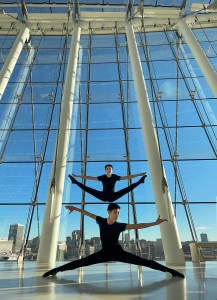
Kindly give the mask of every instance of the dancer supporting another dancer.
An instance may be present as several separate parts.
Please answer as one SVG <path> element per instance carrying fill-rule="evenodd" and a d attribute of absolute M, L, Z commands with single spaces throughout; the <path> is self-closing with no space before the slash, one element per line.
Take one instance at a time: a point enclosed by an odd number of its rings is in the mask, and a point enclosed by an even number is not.
<path fill-rule="evenodd" d="M 115 174 L 112 174 L 113 168 L 113 166 L 109 164 L 105 165 L 105 170 L 106 174 L 101 176 L 96 177 L 88 176 L 84 176 L 80 175 L 72 174 L 74 176 L 68 175 L 68 176 L 71 180 L 72 184 L 76 184 L 83 190 L 92 195 L 100 200 L 105 201 L 113 202 L 120 198 L 131 191 L 139 185 L 139 184 L 144 183 L 146 176 L 147 178 L 146 172 L 141 173 L 133 175 L 123 176 L 122 177 Z M 74 177 L 79 177 L 85 179 L 100 181 L 102 182 L 103 186 L 103 191 L 99 191 L 95 189 L 89 187 L 77 181 Z M 142 177 L 138 182 L 131 184 L 131 185 L 116 192 L 114 190 L 116 181 L 134 178 L 138 176 L 142 176 Z"/>
<path fill-rule="evenodd" d="M 157 225 L 167 221 L 166 219 L 161 219 L 159 215 L 158 219 L 154 222 L 150 223 L 130 224 L 116 222 L 119 216 L 120 206 L 115 203 L 108 204 L 108 218 L 103 218 L 82 209 L 77 208 L 73 206 L 65 206 L 70 212 L 77 211 L 93 219 L 98 223 L 100 230 L 100 237 L 102 245 L 102 249 L 99 251 L 84 258 L 70 262 L 59 267 L 53 269 L 45 273 L 42 277 L 55 276 L 59 272 L 75 269 L 81 267 L 109 261 L 117 261 L 136 265 L 145 266 L 157 270 L 164 272 L 169 272 L 172 276 L 177 277 L 184 278 L 185 276 L 177 271 L 169 268 L 158 263 L 152 260 L 145 259 L 130 253 L 123 250 L 121 246 L 118 242 L 119 236 L 122 231 L 133 229 L 140 229 L 149 227 Z"/>

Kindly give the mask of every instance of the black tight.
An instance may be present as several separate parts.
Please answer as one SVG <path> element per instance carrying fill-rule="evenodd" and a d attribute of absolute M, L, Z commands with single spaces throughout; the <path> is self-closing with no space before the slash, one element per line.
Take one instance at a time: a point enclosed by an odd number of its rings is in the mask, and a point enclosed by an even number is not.
<path fill-rule="evenodd" d="M 105 192 L 96 190 L 85 185 L 79 182 L 74 178 L 73 179 L 73 183 L 77 184 L 80 188 L 98 199 L 105 202 L 105 201 L 112 202 L 113 202 L 120 198 L 131 191 L 135 188 L 140 184 L 144 182 L 144 178 L 142 177 L 138 182 L 134 183 L 131 185 L 116 192 L 107 193 Z"/>
<path fill-rule="evenodd" d="M 164 272 L 169 271 L 170 269 L 152 260 L 148 260 L 135 255 L 125 251 L 119 246 L 117 248 L 110 250 L 113 252 L 111 253 L 104 249 L 100 250 L 100 251 L 90 255 L 85 258 L 80 259 L 75 261 L 73 261 L 55 269 L 58 273 L 60 271 L 73 270 L 80 267 L 87 266 L 99 263 L 101 263 L 109 261 L 116 261 L 137 265 L 144 266 L 157 270 Z M 120 247 L 121 249 L 118 248 Z"/>

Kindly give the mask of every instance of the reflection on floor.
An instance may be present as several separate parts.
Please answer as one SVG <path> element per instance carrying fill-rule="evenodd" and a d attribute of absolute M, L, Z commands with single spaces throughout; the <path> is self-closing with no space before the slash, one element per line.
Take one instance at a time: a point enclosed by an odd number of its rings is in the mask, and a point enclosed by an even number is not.
<path fill-rule="evenodd" d="M 174 268 L 186 274 L 186 279 L 172 278 L 170 274 L 164 273 L 143 267 L 119 263 L 100 264 L 87 267 L 76 270 L 63 272 L 58 273 L 56 277 L 41 278 L 42 274 L 51 268 L 44 264 L 37 265 L 35 262 L 25 262 L 19 266 L 16 262 L 0 262 L 0 299 L 29 299 L 33 300 L 68 299 L 94 300 L 101 299 L 123 300 L 149 299 L 154 300 L 158 299 L 163 300 L 213 300 L 217 299 L 217 262 L 209 262 L 198 264 L 187 262 L 185 268 Z M 57 266 L 63 264 L 58 261 Z"/>

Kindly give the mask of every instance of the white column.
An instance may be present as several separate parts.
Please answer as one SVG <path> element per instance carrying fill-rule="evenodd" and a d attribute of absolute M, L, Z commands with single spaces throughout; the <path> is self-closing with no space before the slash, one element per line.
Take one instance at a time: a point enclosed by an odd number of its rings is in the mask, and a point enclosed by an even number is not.
<path fill-rule="evenodd" d="M 177 22 L 178 27 L 184 38 L 189 47 L 197 62 L 204 76 L 207 81 L 214 96 L 217 97 L 217 75 L 211 64 L 205 54 L 203 50 L 199 44 L 191 30 L 184 19 L 179 19 L 178 24 Z"/>
<path fill-rule="evenodd" d="M 79 93 L 81 86 L 80 79 L 81 81 L 81 75 L 83 52 L 83 50 L 80 46 L 79 53 L 79 62 L 78 60 L 79 66 L 77 67 L 77 71 L 76 76 L 77 80 L 75 86 L 74 98 L 73 103 L 74 103 L 73 108 L 71 122 L 71 131 L 69 141 L 68 156 L 68 160 L 72 161 L 74 160 L 75 150 L 76 138 L 76 134 L 80 134 L 80 132 L 76 129 L 79 111 Z M 67 211 L 66 209 L 62 211 L 61 218 L 62 216 L 60 231 L 60 235 L 62 239 L 63 237 L 65 242 L 67 225 L 69 219 L 67 218 L 68 214 L 68 209 Z M 67 179 L 64 186 L 63 203 L 68 202 L 70 202 L 70 194 L 72 186 L 71 180 L 66 177 Z M 71 174 L 73 170 L 73 165 L 69 163 L 66 167 L 66 175 Z"/>
<path fill-rule="evenodd" d="M 54 264 L 56 257 L 58 239 L 59 231 L 60 217 L 62 206 L 62 198 L 64 186 L 65 175 L 70 129 L 74 95 L 76 74 L 81 30 L 78 23 L 74 24 L 74 25 L 72 38 L 67 69 L 63 95 L 61 105 L 61 112 L 59 130 L 59 136 L 57 144 L 56 170 L 54 175 L 54 168 L 55 162 L 54 160 L 50 179 L 50 183 L 52 179 L 55 175 L 56 191 L 52 204 L 52 194 L 50 194 L 50 184 L 48 188 L 48 194 L 47 198 L 40 242 L 37 262 L 42 263 Z"/>
<path fill-rule="evenodd" d="M 20 30 L 20 31 L 15 41 L 7 58 L 0 73 L 0 101 L 4 92 L 8 82 L 13 71 L 18 59 L 21 52 L 24 44 L 27 39 L 29 39 L 30 34 L 30 30 L 25 24 Z"/>
<path fill-rule="evenodd" d="M 125 26 L 129 51 L 133 73 L 135 86 L 138 102 L 139 110 L 146 150 L 150 172 L 158 215 L 162 218 L 168 218 L 169 221 L 160 225 L 161 234 L 166 262 L 169 265 L 184 265 L 185 261 L 180 240 L 175 217 L 173 210 L 169 189 L 165 188 L 165 194 L 162 189 L 162 181 L 163 177 L 166 177 L 163 169 L 162 171 L 159 149 L 158 142 L 153 122 L 151 110 L 145 82 L 134 33 L 131 23 L 127 21 Z M 153 216 L 154 219 L 157 216 Z"/>

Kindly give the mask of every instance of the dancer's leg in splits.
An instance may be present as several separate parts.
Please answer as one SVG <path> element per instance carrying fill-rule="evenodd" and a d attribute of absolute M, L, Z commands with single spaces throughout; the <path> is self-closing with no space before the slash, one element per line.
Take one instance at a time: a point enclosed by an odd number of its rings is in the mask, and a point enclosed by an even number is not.
<path fill-rule="evenodd" d="M 165 272 L 169 272 L 173 275 L 171 276 L 176 276 L 184 278 L 184 275 L 180 273 L 175 270 L 168 268 L 160 264 L 155 261 L 142 258 L 133 254 L 127 252 L 122 249 L 121 246 L 114 246 L 113 248 L 105 249 L 103 249 L 99 251 L 84 258 L 73 261 L 63 265 L 57 268 L 55 268 L 47 272 L 43 275 L 43 277 L 47 277 L 51 275 L 55 275 L 59 272 L 63 272 L 68 270 L 72 270 L 76 269 L 80 267 L 88 266 L 109 261 L 117 261 L 125 263 L 143 266 L 151 268 L 160 271 Z"/>
<path fill-rule="evenodd" d="M 100 228 L 100 236 L 102 244 L 102 250 L 79 260 L 73 261 L 57 268 L 52 269 L 44 274 L 43 277 L 52 276 L 56 275 L 58 272 L 62 272 L 68 270 L 72 270 L 80 267 L 87 266 L 95 264 L 113 260 L 132 264 L 144 266 L 157 270 L 164 272 L 170 272 L 174 276 L 184 278 L 185 276 L 181 273 L 160 264 L 152 260 L 148 260 L 137 256 L 127 252 L 123 250 L 118 241 L 119 234 L 126 229 L 135 229 L 135 225 L 137 229 L 151 227 L 162 223 L 168 220 L 158 218 L 156 222 L 150 223 L 136 224 L 132 224 L 120 223 L 116 222 L 118 218 L 120 210 L 120 206 L 113 203 L 108 205 L 108 218 L 102 218 L 86 211 L 72 206 L 65 206 L 71 212 L 75 210 L 96 220 Z M 110 230 L 112 224 L 113 226 L 113 231 Z"/>
<path fill-rule="evenodd" d="M 146 176 L 146 172 L 141 173 L 133 175 L 123 176 L 122 177 L 115 174 L 112 174 L 112 169 L 113 169 L 112 165 L 106 165 L 105 167 L 106 175 L 98 176 L 99 177 L 85 176 L 73 174 L 72 173 L 73 176 L 69 175 L 69 179 L 70 178 L 72 183 L 77 185 L 83 190 L 97 198 L 103 201 L 107 201 L 112 202 L 120 198 L 131 191 L 139 185 L 139 184 L 144 183 Z M 92 180 L 101 181 L 103 185 L 103 191 L 99 191 L 95 189 L 89 187 L 77 181 L 74 177 L 79 177 L 84 179 L 88 179 Z M 116 192 L 114 192 L 115 183 L 120 180 L 131 179 L 138 176 L 142 176 L 142 178 L 138 181 L 125 188 L 120 190 Z"/>

